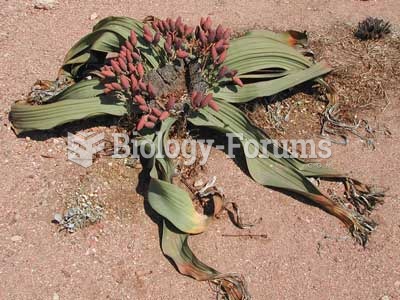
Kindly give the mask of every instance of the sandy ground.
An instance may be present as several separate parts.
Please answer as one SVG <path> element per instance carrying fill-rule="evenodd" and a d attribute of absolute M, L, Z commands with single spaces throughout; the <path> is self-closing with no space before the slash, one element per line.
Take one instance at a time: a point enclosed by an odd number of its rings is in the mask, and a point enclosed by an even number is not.
<path fill-rule="evenodd" d="M 339 22 L 354 24 L 367 15 L 382 16 L 400 25 L 399 0 L 387 1 L 326 0 L 304 1 L 226 1 L 59 1 L 55 8 L 47 11 L 33 9 L 32 1 L 1 1 L 0 24 L 0 108 L 1 114 L 0 141 L 0 299 L 210 299 L 214 296 L 208 285 L 179 275 L 162 254 L 159 248 L 157 225 L 145 214 L 142 196 L 136 192 L 138 170 L 124 168 L 121 163 L 103 157 L 91 168 L 86 170 L 66 160 L 65 138 L 43 134 L 31 139 L 17 138 L 10 129 L 7 117 L 11 103 L 26 94 L 35 79 L 53 79 L 67 50 L 101 18 L 111 15 L 123 15 L 140 18 L 150 14 L 164 18 L 181 15 L 188 23 L 194 23 L 203 15 L 211 15 L 215 21 L 237 29 L 264 27 L 282 30 L 291 28 L 320 33 Z M 241 234 L 225 217 L 215 222 L 206 233 L 191 239 L 191 244 L 200 258 L 223 272 L 238 272 L 245 276 L 254 299 L 400 299 L 400 211 L 398 178 L 399 174 L 400 111 L 397 85 L 388 94 L 390 104 L 384 113 L 378 115 L 376 121 L 388 126 L 393 137 L 378 136 L 376 151 L 369 150 L 354 138 L 348 147 L 336 146 L 329 164 L 340 169 L 349 170 L 365 182 L 391 187 L 386 203 L 374 212 L 373 216 L 380 224 L 366 249 L 355 244 L 339 221 L 318 209 L 253 183 L 224 153 L 213 151 L 208 167 L 209 174 L 216 175 L 228 198 L 239 203 L 244 214 L 250 220 L 262 217 L 263 221 L 250 232 L 256 234 L 268 234 L 268 239 L 222 237 L 223 234 Z M 66 198 L 80 187 L 97 194 L 108 204 L 109 212 L 102 222 L 71 235 L 60 232 L 51 221 L 55 212 L 64 210 Z M 89 20 L 93 13 L 99 14 L 98 20 Z"/>

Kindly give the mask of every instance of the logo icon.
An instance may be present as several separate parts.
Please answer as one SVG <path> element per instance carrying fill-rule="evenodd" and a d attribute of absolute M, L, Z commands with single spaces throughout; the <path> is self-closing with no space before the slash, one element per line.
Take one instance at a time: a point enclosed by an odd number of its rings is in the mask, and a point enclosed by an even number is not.
<path fill-rule="evenodd" d="M 68 133 L 68 144 L 67 148 L 68 152 L 68 159 L 77 164 L 81 166 L 86 168 L 90 167 L 93 163 L 93 155 L 100 151 L 104 149 L 105 145 L 103 141 L 104 137 L 104 133 L 84 132 L 80 132 L 77 134 Z"/>

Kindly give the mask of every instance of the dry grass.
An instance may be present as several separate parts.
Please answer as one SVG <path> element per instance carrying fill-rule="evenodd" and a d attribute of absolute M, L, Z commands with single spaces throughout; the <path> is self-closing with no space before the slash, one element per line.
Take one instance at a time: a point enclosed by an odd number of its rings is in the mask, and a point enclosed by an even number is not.
<path fill-rule="evenodd" d="M 398 89 L 400 78 L 400 39 L 392 34 L 381 40 L 361 41 L 354 37 L 354 29 L 347 25 L 341 24 L 332 27 L 324 33 L 317 35 L 313 33 L 310 37 L 310 47 L 315 53 L 315 59 L 319 61 L 324 60 L 330 63 L 334 69 L 326 78 L 327 82 L 336 90 L 340 109 L 338 119 L 348 123 L 355 123 L 361 116 L 374 115 L 386 109 L 389 103 L 387 93 Z M 253 123 L 261 128 L 273 138 L 288 138 L 299 137 L 308 138 L 319 134 L 321 129 L 321 116 L 325 109 L 326 105 L 316 86 L 304 85 L 271 97 L 259 99 L 241 106 Z"/>

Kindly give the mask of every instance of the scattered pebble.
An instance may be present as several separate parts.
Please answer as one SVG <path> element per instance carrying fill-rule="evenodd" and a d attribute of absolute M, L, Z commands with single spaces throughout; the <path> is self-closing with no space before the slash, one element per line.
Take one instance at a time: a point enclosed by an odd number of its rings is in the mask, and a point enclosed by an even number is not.
<path fill-rule="evenodd" d="M 380 300 L 390 300 L 390 297 L 386 295 L 385 295 L 381 297 Z"/>
<path fill-rule="evenodd" d="M 34 8 L 37 9 L 48 10 L 53 8 L 57 1 L 55 0 L 36 0 L 34 4 Z"/>
<path fill-rule="evenodd" d="M 194 186 L 195 187 L 200 187 L 204 186 L 204 181 L 201 179 L 199 179 L 195 181 Z"/>
<path fill-rule="evenodd" d="M 94 20 L 98 18 L 98 14 L 96 13 L 92 13 L 89 18 L 90 20 Z"/>
<path fill-rule="evenodd" d="M 11 237 L 11 241 L 16 242 L 21 241 L 22 240 L 22 236 L 16 235 Z"/>
<path fill-rule="evenodd" d="M 400 281 L 396 281 L 394 285 L 395 285 L 396 288 L 400 288 Z"/>
<path fill-rule="evenodd" d="M 54 293 L 53 296 L 53 300 L 60 300 L 60 298 L 58 294 L 56 293 Z"/>

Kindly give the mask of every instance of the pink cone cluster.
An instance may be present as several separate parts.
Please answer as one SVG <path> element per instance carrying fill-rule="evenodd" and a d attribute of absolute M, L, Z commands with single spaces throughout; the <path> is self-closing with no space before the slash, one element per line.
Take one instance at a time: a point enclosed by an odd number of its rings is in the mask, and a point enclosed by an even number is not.
<path fill-rule="evenodd" d="M 160 40 L 164 38 L 164 50 L 170 60 L 192 58 L 197 56 L 207 64 L 217 81 L 229 77 L 236 85 L 243 86 L 241 80 L 236 76 L 237 72 L 222 65 L 226 59 L 231 31 L 219 25 L 213 30 L 210 17 L 201 18 L 200 24 L 195 30 L 182 22 L 182 18 L 178 17 L 175 21 L 169 18 L 165 20 L 154 20 L 151 24 L 152 29 L 145 23 L 143 27 L 143 40 L 148 44 L 157 47 L 161 47 Z M 118 57 L 112 59 L 109 65 L 104 66 L 101 70 L 101 74 L 106 80 L 104 93 L 119 91 L 129 96 L 132 102 L 137 105 L 142 114 L 135 129 L 153 128 L 157 122 L 165 120 L 170 114 L 169 110 L 173 109 L 175 102 L 175 98 L 170 98 L 164 110 L 158 107 L 149 106 L 150 101 L 156 97 L 156 91 L 151 82 L 145 83 L 143 79 L 145 74 L 141 52 L 137 47 L 138 39 L 136 32 L 132 30 L 130 36 L 121 47 Z M 220 110 L 212 94 L 204 94 L 198 91 L 191 91 L 191 105 L 194 110 L 208 106 L 216 111 Z"/>
<path fill-rule="evenodd" d="M 154 87 L 151 82 L 145 83 L 143 79 L 145 72 L 142 61 L 140 50 L 136 47 L 138 43 L 136 33 L 131 31 L 130 37 L 121 48 L 118 57 L 111 60 L 109 65 L 104 66 L 100 72 L 107 80 L 116 80 L 113 82 L 105 83 L 104 93 L 108 93 L 114 91 L 124 91 L 138 107 L 142 111 L 143 115 L 137 124 L 136 129 L 140 130 L 144 128 L 153 128 L 157 122 L 165 119 L 169 116 L 169 112 L 148 105 L 149 101 L 155 98 L 156 92 Z M 148 28 L 144 32 L 144 38 L 150 43 L 158 43 L 161 38 L 156 35 L 152 35 Z"/>
<path fill-rule="evenodd" d="M 183 23 L 181 17 L 179 17 L 175 20 L 168 18 L 165 20 L 155 20 L 152 24 L 152 28 L 156 31 L 155 35 L 161 35 L 165 38 L 164 49 L 165 51 L 170 58 L 176 56 L 177 58 L 184 59 L 189 56 L 188 49 L 188 39 L 191 39 L 193 34 L 193 28 Z"/>

